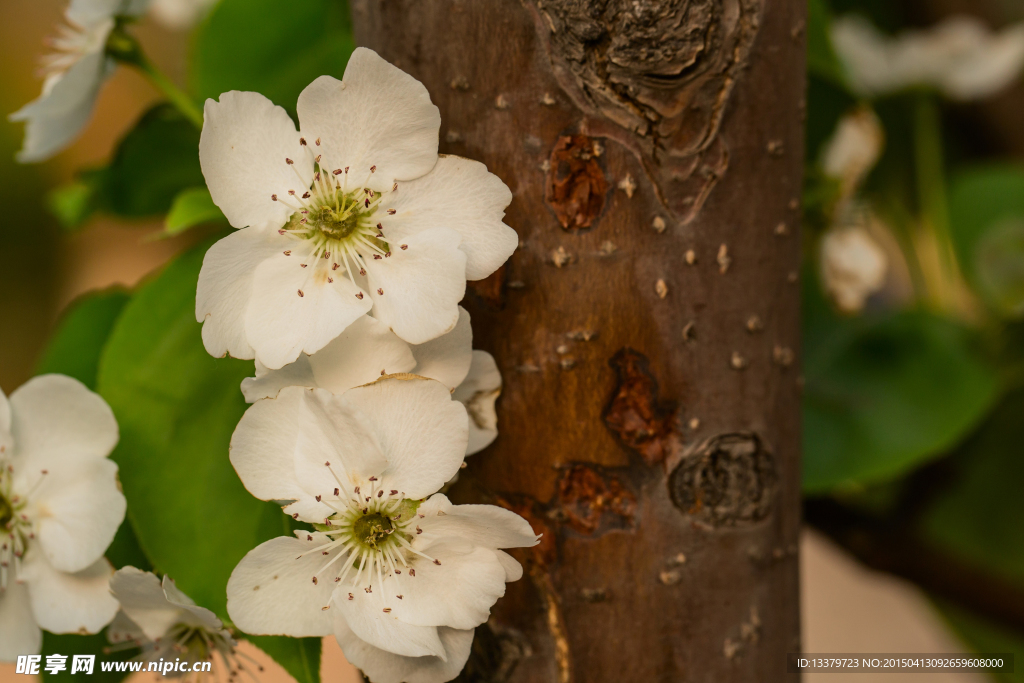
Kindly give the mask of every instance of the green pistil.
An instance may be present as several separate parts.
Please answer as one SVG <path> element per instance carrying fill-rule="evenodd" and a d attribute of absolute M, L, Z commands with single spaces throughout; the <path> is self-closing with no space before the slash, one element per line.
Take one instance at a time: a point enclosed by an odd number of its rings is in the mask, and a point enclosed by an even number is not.
<path fill-rule="evenodd" d="M 380 548 L 395 530 L 391 521 L 379 513 L 370 513 L 356 520 L 353 526 L 353 537 L 366 547 L 375 550 Z"/>
<path fill-rule="evenodd" d="M 6 529 L 8 525 L 14 517 L 14 509 L 10 502 L 0 493 L 0 529 Z"/>

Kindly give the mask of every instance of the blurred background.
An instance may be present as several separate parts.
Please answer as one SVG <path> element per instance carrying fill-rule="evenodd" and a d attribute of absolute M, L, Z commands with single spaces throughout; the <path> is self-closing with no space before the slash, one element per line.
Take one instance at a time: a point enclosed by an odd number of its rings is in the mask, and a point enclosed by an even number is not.
<path fill-rule="evenodd" d="M 1024 326 L 1024 54 L 1024 3 L 1019 0 L 811 0 L 804 243 L 806 530 L 801 544 L 804 652 L 1011 652 L 1024 639 Z M 69 219 L 66 188 L 85 170 L 107 165 L 120 141 L 161 95 L 134 71 L 120 67 L 102 91 L 92 121 L 74 145 L 44 164 L 15 164 L 22 124 L 0 124 L 0 337 L 0 386 L 8 394 L 33 375 L 63 311 L 85 291 L 131 286 L 210 232 L 201 228 L 169 237 L 162 216 L 127 217 L 117 210 L 91 212 L 81 220 Z M 14 112 L 40 92 L 39 59 L 64 10 L 65 0 L 5 0 L 0 7 L 0 112 Z M 184 87 L 191 30 L 147 16 L 134 32 L 156 64 Z M 327 638 L 322 674 L 327 683 L 357 680 L 331 638 Z M 909 675 L 959 683 L 986 680 L 979 674 Z M 285 671 L 271 664 L 261 681 L 288 680 Z M 9 665 L 0 665 L 0 680 L 22 680 Z M 870 681 L 908 681 L 908 675 L 874 675 Z"/>

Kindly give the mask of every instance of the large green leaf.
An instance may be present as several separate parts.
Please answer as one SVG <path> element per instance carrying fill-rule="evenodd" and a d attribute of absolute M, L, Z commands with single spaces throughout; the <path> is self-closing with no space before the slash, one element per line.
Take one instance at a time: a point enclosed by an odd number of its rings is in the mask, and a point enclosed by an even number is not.
<path fill-rule="evenodd" d="M 191 80 L 193 89 L 201 100 L 219 97 L 222 92 L 238 90 L 259 92 L 293 113 L 298 95 L 304 87 L 321 75 L 341 77 L 349 56 L 354 48 L 348 5 L 344 0 L 290 0 L 284 12 L 280 0 L 222 0 L 198 30 L 193 47 Z"/>
<path fill-rule="evenodd" d="M 865 320 L 855 325 L 844 325 L 831 337 L 821 335 L 820 324 L 807 354 L 803 408 L 804 487 L 807 492 L 819 492 L 842 484 L 878 482 L 897 476 L 956 445 L 978 423 L 992 405 L 999 387 L 994 371 L 974 352 L 968 332 L 949 321 L 921 312 L 906 312 L 875 321 Z"/>
<path fill-rule="evenodd" d="M 218 222 L 226 225 L 226 219 L 221 211 L 214 203 L 208 189 L 204 187 L 190 188 L 179 193 L 175 199 L 165 221 L 165 231 L 167 235 L 176 235 L 193 227 L 206 223 Z"/>
<path fill-rule="evenodd" d="M 262 650 L 278 663 L 282 665 L 299 683 L 318 683 L 321 657 L 321 650 L 322 642 L 320 638 L 297 638 L 254 636 L 245 636 L 251 643 Z"/>
<path fill-rule="evenodd" d="M 994 623 L 944 601 L 936 600 L 936 606 L 953 630 L 967 646 L 969 650 L 980 654 L 1015 653 L 1014 673 L 991 673 L 991 680 L 1001 683 L 1024 683 L 1024 669 L 1020 658 L 1024 652 L 1024 631 L 1011 629 Z"/>
<path fill-rule="evenodd" d="M 121 439 L 113 457 L 118 462 L 131 520 L 144 550 L 159 570 L 172 576 L 190 597 L 226 618 L 225 586 L 231 571 L 244 554 L 266 539 L 288 532 L 287 518 L 276 505 L 259 501 L 245 490 L 227 459 L 230 436 L 246 407 L 239 390 L 239 381 L 252 373 L 252 362 L 213 358 L 205 351 L 194 315 L 196 283 L 206 245 L 183 254 L 155 279 L 140 288 L 119 319 L 101 360 L 98 389 L 114 410 L 121 428 Z"/>
<path fill-rule="evenodd" d="M 834 49 L 830 34 L 832 16 L 825 0 L 808 0 L 807 39 L 807 65 L 809 73 L 816 75 L 842 88 L 846 88 L 846 78 L 844 69 Z"/>
<path fill-rule="evenodd" d="M 87 294 L 71 304 L 62 317 L 37 367 L 37 374 L 58 373 L 76 378 L 91 389 L 95 390 L 100 355 L 117 318 L 131 297 L 126 291 L 116 288 L 107 291 Z"/>

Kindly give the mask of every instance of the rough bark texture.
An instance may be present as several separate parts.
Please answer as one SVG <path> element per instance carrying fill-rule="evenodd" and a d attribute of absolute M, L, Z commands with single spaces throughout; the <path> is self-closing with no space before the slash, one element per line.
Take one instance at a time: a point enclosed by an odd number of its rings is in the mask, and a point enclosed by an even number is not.
<path fill-rule="evenodd" d="M 522 246 L 498 274 L 469 288 L 476 346 L 493 352 L 506 380 L 498 406 L 501 437 L 472 460 L 452 496 L 495 501 L 522 512 L 545 537 L 539 548 L 520 554 L 529 577 L 511 586 L 486 627 L 481 626 L 464 680 L 517 682 L 784 681 L 785 653 L 799 648 L 797 552 L 799 518 L 798 230 L 802 158 L 804 3 L 775 0 L 352 0 L 357 39 L 425 82 L 442 114 L 441 151 L 484 161 L 515 193 L 505 221 L 519 232 Z"/>

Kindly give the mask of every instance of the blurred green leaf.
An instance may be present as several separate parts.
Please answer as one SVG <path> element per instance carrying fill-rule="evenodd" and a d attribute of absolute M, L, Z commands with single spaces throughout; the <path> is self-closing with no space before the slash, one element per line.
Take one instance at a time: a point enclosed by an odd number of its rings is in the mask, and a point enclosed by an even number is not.
<path fill-rule="evenodd" d="M 221 211 L 214 203 L 208 189 L 204 186 L 185 190 L 179 193 L 174 200 L 165 222 L 165 232 L 169 235 L 176 235 L 194 226 L 218 221 L 226 223 L 226 219 Z"/>
<path fill-rule="evenodd" d="M 122 217 L 147 217 L 166 213 L 179 192 L 187 188 L 205 185 L 198 157 L 199 131 L 170 105 L 160 104 L 149 110 L 119 144 L 111 162 L 104 172 L 100 208 Z"/>
<path fill-rule="evenodd" d="M 815 330 L 809 337 L 805 366 L 806 380 L 803 405 L 804 489 L 808 492 L 819 492 L 851 483 L 865 484 L 895 477 L 956 445 L 985 414 L 995 399 L 999 386 L 993 370 L 974 352 L 968 332 L 950 321 L 922 312 L 904 312 L 879 320 L 848 321 L 829 334 L 825 324 L 811 322 Z"/>
<path fill-rule="evenodd" d="M 275 661 L 280 664 L 300 683 L 320 683 L 321 638 L 292 638 L 281 636 L 248 636 L 244 638 L 266 653 Z"/>
<path fill-rule="evenodd" d="M 291 0 L 286 11 L 281 11 L 280 0 L 222 0 L 198 29 L 193 46 L 191 83 L 200 100 L 219 97 L 221 93 L 236 90 L 259 92 L 294 114 L 296 101 L 300 91 L 320 75 L 328 75 L 341 78 L 349 56 L 355 47 L 350 22 L 348 3 L 343 0 Z"/>
<path fill-rule="evenodd" d="M 142 286 L 122 313 L 109 340 L 100 363 L 99 391 L 115 411 L 121 430 L 121 440 L 112 457 L 120 465 L 120 477 L 129 506 L 129 516 L 144 551 L 159 571 L 170 575 L 185 593 L 226 620 L 226 582 L 236 564 L 247 552 L 263 541 L 289 532 L 289 519 L 275 504 L 260 502 L 245 490 L 227 458 L 230 437 L 246 407 L 239 389 L 240 381 L 253 372 L 252 361 L 212 358 L 205 350 L 194 311 L 196 285 L 207 243 L 182 255 L 153 280 Z"/>
<path fill-rule="evenodd" d="M 118 317 L 130 298 L 129 293 L 119 288 L 88 294 L 74 301 L 62 316 L 38 365 L 36 374 L 58 373 L 76 378 L 91 389 L 95 390 L 99 360 L 103 348 Z"/>
<path fill-rule="evenodd" d="M 1024 586 L 1024 508 L 1021 504 L 1020 492 L 1024 476 L 1024 460 L 1021 456 L 1024 439 L 1024 392 L 1018 391 L 1005 399 L 985 423 L 957 453 L 950 463 L 954 473 L 921 516 L 921 531 L 929 543 L 964 560 Z"/>
<path fill-rule="evenodd" d="M 951 235 L 961 267 L 969 279 L 995 308 L 1001 312 L 1012 315 L 1019 314 L 1021 278 L 1019 270 L 1014 268 L 1016 264 L 1006 260 L 1020 257 L 1020 240 L 1014 236 L 1019 230 L 1008 225 L 1024 223 L 1024 167 L 1016 165 L 991 165 L 967 169 L 955 176 L 951 184 L 949 203 Z"/>
<path fill-rule="evenodd" d="M 807 39 L 807 65 L 809 73 L 816 75 L 842 88 L 846 89 L 846 78 L 844 69 L 833 47 L 830 32 L 832 17 L 825 0 L 808 0 Z"/>
<path fill-rule="evenodd" d="M 80 172 L 75 180 L 51 190 L 47 197 L 47 207 L 58 220 L 64 231 L 73 231 L 82 227 L 97 209 L 101 199 L 105 177 L 105 171 L 101 169 Z"/>

